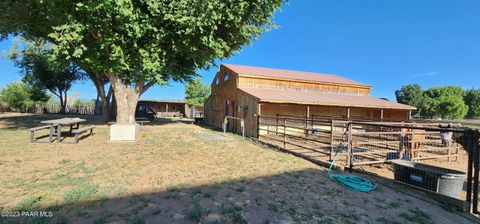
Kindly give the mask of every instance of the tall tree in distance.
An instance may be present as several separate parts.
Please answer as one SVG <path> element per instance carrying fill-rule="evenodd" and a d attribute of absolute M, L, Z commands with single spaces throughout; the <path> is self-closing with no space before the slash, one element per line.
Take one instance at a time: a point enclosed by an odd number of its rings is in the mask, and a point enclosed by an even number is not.
<path fill-rule="evenodd" d="M 122 0 L 73 1 L 17 0 L 2 0 L 0 4 L 2 15 L 0 19 L 0 33 L 4 38 L 11 34 L 18 34 L 30 38 L 42 38 L 48 41 L 58 56 L 75 62 L 87 71 L 102 73 L 108 78 L 114 93 L 117 110 L 117 124 L 135 124 L 134 114 L 139 97 L 153 85 L 162 85 L 170 81 L 189 81 L 194 77 L 197 70 L 211 67 L 216 59 L 225 59 L 275 25 L 271 20 L 274 13 L 281 8 L 283 0 L 245 0 L 229 1 L 207 0 L 183 0 L 169 1 L 147 0 L 142 1 Z"/>
<path fill-rule="evenodd" d="M 210 88 L 208 85 L 204 84 L 200 78 L 197 78 L 187 83 L 185 90 L 185 97 L 186 101 L 189 106 L 196 105 L 203 105 L 206 100 L 209 97 L 210 93 Z"/>
<path fill-rule="evenodd" d="M 414 84 L 410 85 L 405 85 L 399 90 L 395 91 L 396 99 L 398 103 L 406 104 L 408 105 L 417 107 L 417 109 L 416 113 L 418 114 L 422 114 L 424 109 L 425 109 L 425 103 L 424 92 L 418 84 Z"/>
<path fill-rule="evenodd" d="M 7 86 L 0 90 L 0 101 L 4 102 L 11 110 L 19 112 L 30 112 L 29 110 L 33 107 L 35 103 L 39 102 L 43 103 L 49 101 L 50 97 L 43 88 L 42 90 L 36 86 L 31 86 L 23 82 L 15 82 L 7 84 Z"/>
<path fill-rule="evenodd" d="M 437 87 L 431 88 L 425 91 L 425 96 L 427 99 L 428 115 L 432 118 L 438 117 L 444 119 L 464 118 L 468 111 L 468 107 L 464 101 L 465 92 L 462 88 L 455 86 L 446 86 L 444 87 Z"/>
<path fill-rule="evenodd" d="M 464 100 L 469 109 L 467 114 L 467 118 L 476 119 L 480 118 L 480 89 L 469 89 L 471 90 L 467 90 L 465 96 Z"/>
<path fill-rule="evenodd" d="M 59 99 L 61 107 L 60 113 L 65 114 L 67 102 L 67 93 L 75 81 L 84 78 L 85 74 L 80 68 L 80 67 L 68 61 L 62 60 L 54 56 L 49 48 L 42 42 L 30 42 L 26 41 L 23 49 L 15 49 L 10 53 L 10 57 L 14 62 L 15 65 L 20 68 L 23 75 L 23 81 L 28 85 L 38 88 L 43 88 L 49 91 Z"/>

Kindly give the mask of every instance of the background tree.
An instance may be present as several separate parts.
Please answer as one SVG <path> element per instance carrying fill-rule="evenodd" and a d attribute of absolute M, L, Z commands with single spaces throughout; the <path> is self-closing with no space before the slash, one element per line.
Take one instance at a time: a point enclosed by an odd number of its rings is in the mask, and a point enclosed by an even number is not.
<path fill-rule="evenodd" d="M 47 48 L 43 42 L 25 42 L 25 45 L 23 49 L 14 49 L 10 54 L 11 60 L 13 60 L 16 66 L 22 69 L 23 81 L 31 86 L 41 89 L 46 89 L 56 96 L 57 96 L 60 102 L 61 110 L 62 115 L 66 112 L 67 98 L 67 93 L 75 81 L 83 78 L 85 74 L 80 68 L 80 67 L 68 61 L 61 60 L 53 55 L 51 49 Z"/>
<path fill-rule="evenodd" d="M 437 87 L 431 88 L 425 91 L 426 102 L 427 108 L 427 113 L 431 118 L 435 117 L 439 117 L 443 119 L 464 118 L 468 111 L 468 107 L 463 100 L 465 95 L 465 91 L 461 88 L 456 86 L 447 86 L 445 87 Z"/>
<path fill-rule="evenodd" d="M 480 89 L 469 89 L 471 90 L 467 90 L 465 96 L 464 100 L 469 109 L 467 115 L 468 118 L 476 119 L 480 118 Z"/>
<path fill-rule="evenodd" d="M 18 112 L 29 112 L 31 108 L 33 108 L 34 104 L 38 102 L 47 102 L 50 98 L 44 89 L 40 89 L 36 87 L 29 86 L 22 82 L 14 82 L 9 84 L 4 88 L 0 90 L 0 101 L 4 102 L 11 110 Z"/>
<path fill-rule="evenodd" d="M 283 0 L 247 0 L 229 1 L 207 0 L 200 1 L 194 0 L 159 1 L 155 0 L 133 1 L 106 0 L 82 2 L 74 1 L 5 0 L 0 3 L 2 14 L 0 21 L 0 32 L 4 38 L 10 34 L 19 34 L 31 38 L 43 38 L 50 42 L 57 55 L 74 61 L 86 70 L 105 74 L 113 89 L 117 110 L 117 123 L 128 123 L 133 124 L 136 105 L 141 94 L 156 84 L 164 84 L 171 80 L 184 82 L 192 79 L 198 69 L 206 69 L 214 64 L 214 60 L 228 57 L 274 25 L 271 21 L 272 14 L 281 7 Z"/>
<path fill-rule="evenodd" d="M 196 105 L 203 105 L 207 98 L 209 97 L 210 93 L 210 88 L 208 85 L 204 84 L 202 80 L 200 78 L 196 78 L 188 83 L 185 89 L 185 97 L 186 101 L 189 106 Z"/>
<path fill-rule="evenodd" d="M 425 103 L 424 92 L 418 84 L 414 84 L 410 85 L 405 85 L 399 90 L 395 91 L 396 98 L 397 102 L 417 107 L 417 111 L 415 112 L 418 114 L 422 114 L 422 112 L 425 108 Z"/>

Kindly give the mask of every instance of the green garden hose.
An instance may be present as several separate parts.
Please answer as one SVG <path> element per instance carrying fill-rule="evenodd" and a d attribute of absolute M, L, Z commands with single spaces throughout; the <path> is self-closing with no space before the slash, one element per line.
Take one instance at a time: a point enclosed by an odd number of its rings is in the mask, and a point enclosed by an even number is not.
<path fill-rule="evenodd" d="M 329 179 L 335 180 L 337 182 L 342 186 L 346 188 L 361 192 L 369 192 L 375 189 L 377 186 L 376 184 L 372 182 L 365 178 L 359 177 L 354 175 L 342 174 L 331 174 L 331 171 L 336 159 L 337 159 L 338 153 L 337 154 L 332 162 L 328 171 L 328 175 Z"/>

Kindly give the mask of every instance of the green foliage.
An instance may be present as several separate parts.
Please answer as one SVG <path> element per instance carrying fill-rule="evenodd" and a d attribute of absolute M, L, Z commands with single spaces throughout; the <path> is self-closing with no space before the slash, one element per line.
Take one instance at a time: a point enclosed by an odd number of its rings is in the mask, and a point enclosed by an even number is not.
<path fill-rule="evenodd" d="M 43 197 L 41 196 L 31 196 L 24 199 L 18 204 L 16 209 L 20 211 L 26 211 L 30 210 L 41 201 Z"/>
<path fill-rule="evenodd" d="M 78 66 L 68 61 L 62 60 L 56 57 L 52 54 L 52 50 L 47 47 L 43 41 L 34 42 L 26 41 L 22 46 L 23 47 L 15 46 L 9 54 L 10 59 L 14 62 L 17 67 L 21 68 L 24 77 L 22 81 L 26 83 L 34 89 L 42 90 L 46 89 L 58 97 L 61 103 L 62 107 L 66 104 L 66 94 L 76 80 L 85 78 L 85 74 Z"/>
<path fill-rule="evenodd" d="M 83 100 L 77 99 L 74 103 L 73 105 L 76 106 L 94 106 L 95 102 L 96 101 L 90 100 Z"/>
<path fill-rule="evenodd" d="M 425 91 L 426 105 L 426 114 L 430 117 L 439 117 L 443 119 L 464 118 L 468 111 L 468 107 L 463 100 L 465 95 L 465 91 L 459 87 L 453 86 L 447 86 L 445 87 L 437 87 L 431 88 Z"/>
<path fill-rule="evenodd" d="M 467 115 L 468 118 L 476 119 L 480 118 L 480 89 L 469 89 L 471 90 L 467 90 L 466 93 L 464 100 L 469 109 Z"/>
<path fill-rule="evenodd" d="M 56 57 L 75 62 L 88 72 L 105 74 L 116 89 L 123 89 L 122 94 L 128 89 L 135 94 L 128 95 L 116 95 L 117 107 L 123 107 L 127 101 L 137 100 L 142 93 L 155 84 L 165 84 L 169 81 L 189 81 L 195 77 L 196 71 L 211 67 L 215 60 L 227 58 L 244 46 L 249 44 L 264 32 L 276 26 L 270 21 L 274 13 L 280 9 L 284 0 L 245 0 L 229 1 L 207 0 L 181 0 L 171 1 L 145 0 L 141 1 L 121 0 L 75 1 L 15 0 L 5 0 L 0 2 L 2 13 L 0 20 L 0 36 L 5 38 L 12 34 L 36 40 L 44 40 L 49 43 Z M 128 104 L 128 111 L 120 111 L 116 119 L 126 119 L 124 113 L 135 113 Z"/>
<path fill-rule="evenodd" d="M 185 90 L 185 97 L 188 105 L 203 105 L 207 98 L 209 97 L 210 93 L 210 88 L 208 85 L 204 84 L 200 78 L 196 78 L 188 83 Z"/>
<path fill-rule="evenodd" d="M 0 100 L 4 103 L 14 111 L 21 112 L 28 112 L 33 107 L 36 102 L 44 102 L 48 101 L 50 97 L 43 91 L 34 87 L 30 87 L 22 82 L 14 82 L 9 84 L 4 88 L 0 90 Z"/>
<path fill-rule="evenodd" d="M 466 101 L 468 97 L 467 97 L 465 92 L 462 88 L 454 86 L 436 87 L 423 91 L 420 86 L 416 84 L 412 85 L 408 85 L 404 86 L 395 92 L 396 96 L 398 102 L 410 105 L 417 107 L 417 113 L 424 118 L 440 118 L 445 119 L 464 118 L 469 110 L 467 104 L 475 105 L 474 94 L 469 95 L 471 99 L 472 103 L 468 102 L 464 102 L 464 96 Z"/>
<path fill-rule="evenodd" d="M 420 114 L 424 108 L 424 95 L 423 97 L 424 92 L 418 84 L 414 84 L 412 85 L 405 85 L 399 90 L 395 91 L 397 102 L 417 107 L 417 113 Z"/>
<path fill-rule="evenodd" d="M 96 185 L 88 183 L 84 183 L 83 185 L 78 188 L 75 188 L 66 192 L 64 195 L 64 201 L 67 203 L 75 203 L 82 202 L 82 201 L 90 199 L 97 193 L 98 189 L 98 185 Z"/>

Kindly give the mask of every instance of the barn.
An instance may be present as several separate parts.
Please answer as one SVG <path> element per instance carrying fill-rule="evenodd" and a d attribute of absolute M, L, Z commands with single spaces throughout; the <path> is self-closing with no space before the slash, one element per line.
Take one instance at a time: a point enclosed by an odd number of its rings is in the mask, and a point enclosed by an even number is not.
<path fill-rule="evenodd" d="M 306 119 L 318 119 L 323 118 L 341 120 L 376 121 L 408 121 L 411 116 L 411 111 L 417 109 L 414 107 L 370 96 L 372 86 L 367 85 L 335 75 L 296 71 L 228 64 L 222 64 L 211 85 L 211 94 L 205 104 L 205 123 L 219 127 L 223 124 L 225 116 L 243 118 L 245 125 L 245 136 L 258 137 L 259 117 L 294 117 Z M 240 124 L 234 120 L 228 123 L 228 128 L 237 132 L 241 131 Z"/>

